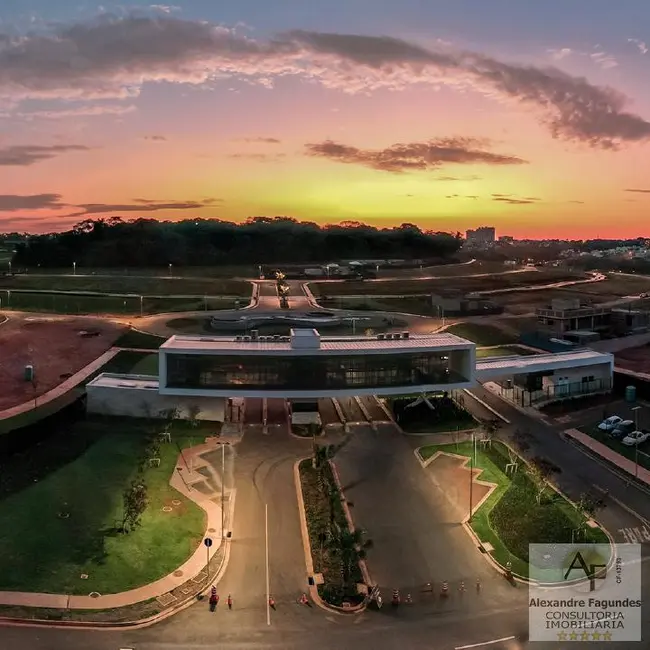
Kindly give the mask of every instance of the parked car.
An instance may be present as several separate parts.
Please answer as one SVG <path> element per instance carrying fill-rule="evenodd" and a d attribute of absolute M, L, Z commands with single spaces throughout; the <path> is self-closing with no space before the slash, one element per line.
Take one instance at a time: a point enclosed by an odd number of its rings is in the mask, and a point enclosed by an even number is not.
<path fill-rule="evenodd" d="M 607 418 L 601 422 L 598 426 L 599 430 L 608 432 L 614 430 L 624 419 L 620 417 L 615 415 Z"/>
<path fill-rule="evenodd" d="M 626 436 L 621 440 L 622 444 L 629 446 L 635 446 L 647 441 L 650 437 L 650 432 L 637 430 L 632 432 Z"/>
<path fill-rule="evenodd" d="M 608 434 L 617 439 L 622 439 L 631 433 L 635 430 L 635 425 L 634 421 L 630 420 L 623 420 Z"/>

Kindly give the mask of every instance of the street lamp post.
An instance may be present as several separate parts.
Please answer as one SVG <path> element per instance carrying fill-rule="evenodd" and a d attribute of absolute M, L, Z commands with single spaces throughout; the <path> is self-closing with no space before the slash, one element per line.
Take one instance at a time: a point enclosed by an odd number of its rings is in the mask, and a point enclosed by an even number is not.
<path fill-rule="evenodd" d="M 222 536 L 222 540 L 224 540 L 226 536 L 225 527 L 225 444 L 222 443 L 222 465 L 221 488 L 221 520 Z"/>
<path fill-rule="evenodd" d="M 172 265 L 170 262 L 168 266 L 169 275 L 171 278 L 172 272 Z"/>
<path fill-rule="evenodd" d="M 76 275 L 76 262 L 73 262 L 73 275 Z"/>

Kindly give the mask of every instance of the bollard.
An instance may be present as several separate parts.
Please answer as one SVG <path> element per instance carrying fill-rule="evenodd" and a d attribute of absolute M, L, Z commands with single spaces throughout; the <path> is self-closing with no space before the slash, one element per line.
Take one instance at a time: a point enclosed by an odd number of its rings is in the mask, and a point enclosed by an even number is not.
<path fill-rule="evenodd" d="M 510 561 L 506 563 L 505 578 L 510 581 L 513 579 L 512 572 L 512 565 Z"/>

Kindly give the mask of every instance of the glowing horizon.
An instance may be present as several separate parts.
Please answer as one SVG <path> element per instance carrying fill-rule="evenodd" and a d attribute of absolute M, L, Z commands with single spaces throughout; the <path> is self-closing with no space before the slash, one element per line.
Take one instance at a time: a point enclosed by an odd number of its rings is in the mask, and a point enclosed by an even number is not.
<path fill-rule="evenodd" d="M 0 9 L 6 38 L 0 32 L 0 231 L 48 232 L 67 229 L 85 218 L 105 217 L 177 219 L 217 218 L 240 222 L 251 216 L 285 215 L 322 224 L 356 220 L 380 227 L 410 222 L 426 229 L 456 232 L 483 225 L 495 225 L 498 234 L 524 238 L 628 238 L 650 235 L 650 184 L 645 173 L 650 145 L 650 91 L 645 83 L 650 55 L 636 24 L 606 7 L 592 8 L 590 38 L 584 39 L 584 13 L 552 0 L 544 6 L 558 23 L 540 22 L 542 7 L 507 9 L 502 1 L 485 10 L 468 9 L 470 0 L 460 0 L 444 12 L 407 0 L 396 5 L 380 0 L 372 15 L 353 7 L 344 13 L 316 0 L 309 15 L 248 0 L 237 7 L 217 12 L 206 0 L 191 0 L 177 8 L 136 4 L 128 12 L 109 5 L 101 16 L 82 13 L 71 0 L 56 4 L 33 0 L 19 13 Z M 650 5 L 634 0 L 638 11 L 650 20 Z"/>

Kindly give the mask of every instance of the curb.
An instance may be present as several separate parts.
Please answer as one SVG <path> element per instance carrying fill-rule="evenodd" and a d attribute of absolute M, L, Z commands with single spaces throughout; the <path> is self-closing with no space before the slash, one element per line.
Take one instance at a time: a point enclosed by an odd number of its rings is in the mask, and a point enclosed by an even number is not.
<path fill-rule="evenodd" d="M 301 533 L 305 557 L 305 561 L 308 577 L 314 575 L 313 560 L 308 530 L 305 507 L 299 468 L 301 463 L 307 460 L 311 460 L 311 455 L 303 458 L 296 460 L 294 464 L 294 478 L 298 503 Z M 308 590 L 313 601 L 317 606 L 326 611 L 342 615 L 347 614 L 357 614 L 362 612 L 367 608 L 363 603 L 359 605 L 345 609 L 331 605 L 322 600 L 319 594 L 317 585 L 309 583 Z M 344 508 L 347 519 L 349 512 L 342 491 L 340 491 Z M 335 480 L 339 488 L 338 477 L 330 460 Z"/>

